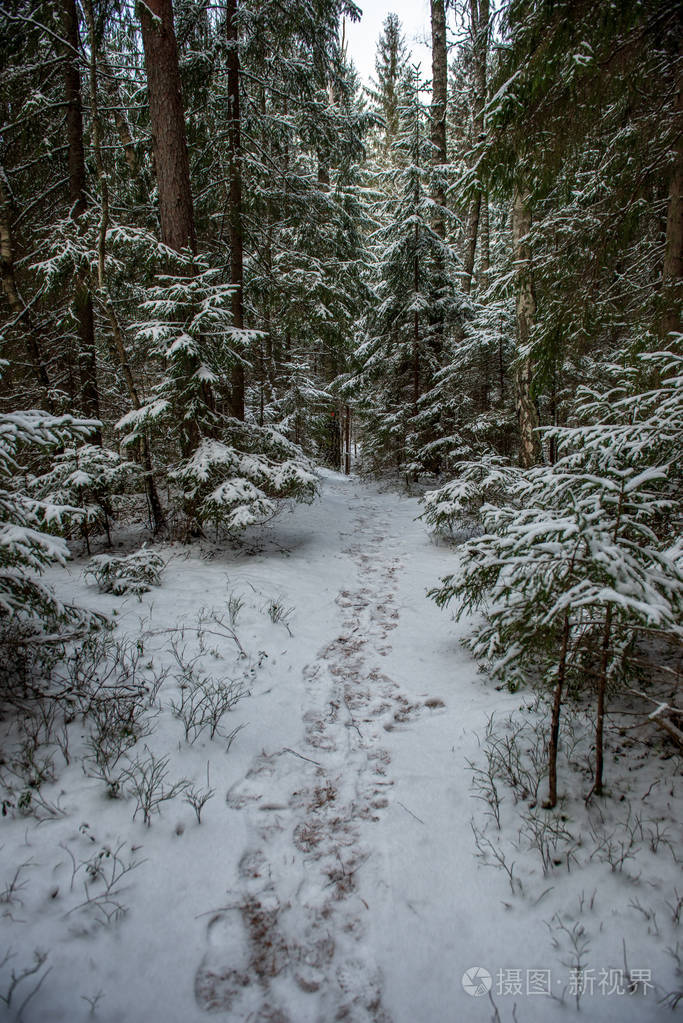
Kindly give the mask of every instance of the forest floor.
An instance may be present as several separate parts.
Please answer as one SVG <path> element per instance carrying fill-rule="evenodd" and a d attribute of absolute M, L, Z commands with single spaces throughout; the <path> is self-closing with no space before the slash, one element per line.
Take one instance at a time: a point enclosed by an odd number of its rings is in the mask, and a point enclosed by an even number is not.
<path fill-rule="evenodd" d="M 150 700 L 146 733 L 121 764 L 168 757 L 166 786 L 182 779 L 213 790 L 198 820 L 182 794 L 160 803 L 147 828 L 132 796 L 108 799 L 102 779 L 93 776 L 84 727 L 70 725 L 69 765 L 53 750 L 54 780 L 45 780 L 32 814 L 9 812 L 0 825 L 0 947 L 13 953 L 0 969 L 0 998 L 41 952 L 39 970 L 18 982 L 0 1019 L 189 1023 L 208 1018 L 275 1023 L 394 1021 L 404 1023 L 517 1019 L 521 1023 L 581 1016 L 593 1020 L 669 1020 L 681 961 L 680 764 L 624 739 L 607 760 L 612 796 L 590 811 L 583 800 L 590 786 L 579 764 L 591 745 L 577 711 L 564 803 L 549 825 L 532 791 L 506 786 L 501 750 L 508 750 L 508 769 L 533 764 L 537 717 L 532 695 L 496 691 L 459 644 L 472 623 L 456 623 L 424 595 L 449 569 L 450 550 L 417 522 L 418 500 L 332 473 L 324 473 L 320 501 L 283 512 L 268 528 L 239 545 L 165 545 L 163 584 L 138 599 L 103 595 L 82 580 L 82 559 L 49 577 L 61 596 L 109 613 L 117 610 L 116 636 L 144 647 L 141 673 L 169 672 Z M 175 707 L 192 678 L 230 680 L 250 691 L 226 715 L 212 740 L 207 729 L 189 742 Z M 497 763 L 493 789 L 475 770 Z"/>

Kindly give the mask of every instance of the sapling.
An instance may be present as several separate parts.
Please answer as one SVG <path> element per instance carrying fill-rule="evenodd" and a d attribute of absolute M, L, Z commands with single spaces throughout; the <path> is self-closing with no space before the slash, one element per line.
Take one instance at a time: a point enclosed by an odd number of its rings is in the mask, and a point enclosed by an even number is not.
<path fill-rule="evenodd" d="M 33 479 L 31 489 L 33 494 L 51 503 L 70 506 L 80 509 L 76 521 L 87 550 L 90 555 L 90 539 L 93 534 L 104 532 L 111 545 L 110 529 L 113 512 L 113 499 L 122 493 L 141 488 L 141 475 L 139 467 L 134 463 L 123 459 L 115 452 L 94 444 L 84 444 L 80 446 L 71 446 L 55 455 L 47 472 Z"/>
<path fill-rule="evenodd" d="M 56 416 L 40 411 L 23 411 L 0 415 L 0 528 L 6 540 L 0 547 L 0 659 L 3 663 L 2 697 L 11 700 L 16 693 L 15 685 L 24 685 L 34 656 L 29 650 L 53 649 L 62 654 L 66 639 L 82 636 L 102 618 L 60 601 L 51 589 L 40 581 L 40 576 L 50 565 L 63 565 L 70 556 L 65 540 L 54 534 L 64 531 L 80 514 L 78 508 L 29 494 L 22 468 L 25 458 L 83 440 L 99 424 L 95 421 L 78 420 L 71 416 Z M 0 373 L 6 364 L 0 360 Z"/>
<path fill-rule="evenodd" d="M 279 499 L 312 500 L 318 479 L 301 449 L 271 427 L 221 415 L 217 409 L 230 399 L 223 387 L 257 333 L 236 327 L 232 321 L 231 288 L 218 269 L 209 265 L 204 256 L 175 256 L 175 273 L 157 275 L 141 306 L 142 319 L 135 327 L 136 335 L 149 341 L 149 358 L 158 361 L 159 373 L 146 401 L 125 415 L 117 425 L 128 444 L 151 432 L 174 437 L 183 459 L 169 471 L 169 496 L 181 531 L 187 536 L 200 536 L 208 523 L 231 534 L 272 518 Z M 205 401 L 207 389 L 216 393 L 217 403 Z M 195 365 L 198 371 L 187 373 L 188 365 Z"/>

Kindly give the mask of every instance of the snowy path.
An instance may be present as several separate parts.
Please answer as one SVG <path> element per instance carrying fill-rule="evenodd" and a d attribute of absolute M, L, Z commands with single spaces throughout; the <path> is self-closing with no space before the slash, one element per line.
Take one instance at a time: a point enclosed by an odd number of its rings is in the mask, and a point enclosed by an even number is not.
<path fill-rule="evenodd" d="M 82 583 L 79 563 L 53 579 L 63 595 L 108 611 L 118 608 L 119 634 L 134 639 L 146 629 L 155 663 L 168 663 L 168 627 L 184 624 L 190 655 L 194 624 L 202 608 L 224 609 L 230 593 L 245 597 L 237 628 L 249 660 L 237 662 L 234 642 L 213 635 L 201 654 L 207 671 L 223 678 L 256 663 L 250 695 L 230 713 L 231 724 L 245 725 L 226 754 L 225 743 L 204 736 L 189 746 L 169 705 L 178 690 L 169 676 L 145 743 L 169 759 L 170 778 L 210 784 L 215 791 L 198 825 L 189 807 L 176 798 L 145 829 L 129 798 L 111 801 L 75 758 L 46 793 L 63 801 L 64 815 L 41 824 L 19 817 L 3 823 L 4 884 L 21 863 L 28 863 L 20 903 L 0 910 L 0 950 L 11 947 L 17 964 L 30 962 L 34 947 L 48 951 L 51 972 L 23 1014 L 24 1023 L 200 1023 L 212 1014 L 231 1023 L 440 1023 L 489 1021 L 493 1011 L 488 998 L 473 998 L 462 989 L 463 972 L 474 965 L 525 977 L 527 970 L 553 967 L 553 983 L 566 987 L 568 953 L 553 948 L 547 925 L 556 913 L 586 929 L 590 963 L 613 967 L 623 962 L 624 915 L 613 911 L 634 893 L 602 863 L 547 878 L 515 830 L 507 835 L 525 885 L 523 896 L 512 895 L 505 873 L 476 859 L 470 820 L 486 811 L 473 797 L 468 761 L 481 762 L 479 740 L 493 711 L 499 718 L 521 706 L 521 696 L 494 690 L 458 644 L 469 624 L 456 624 L 424 595 L 452 565 L 449 548 L 433 541 L 418 520 L 418 502 L 333 473 L 324 474 L 320 501 L 285 513 L 247 548 L 172 547 L 163 585 L 138 603 L 97 594 Z M 126 916 L 106 927 L 86 908 L 76 911 L 81 881 L 72 877 L 72 863 L 99 863 L 100 849 L 118 848 L 141 861 L 121 890 Z M 501 1019 L 532 1023 L 574 1016 L 574 1010 L 540 997 L 520 997 L 513 987 L 496 995 Z M 668 1009 L 636 998 L 595 998 L 587 1006 L 592 1020 L 670 1019 Z M 648 968 L 651 940 L 642 927 L 628 927 L 630 964 Z M 659 875 L 660 922 L 672 897 L 671 867 Z M 273 622 L 266 609 L 273 598 L 286 614 Z M 670 967 L 664 991 L 674 986 Z"/>
<path fill-rule="evenodd" d="M 383 669 L 382 660 L 391 652 L 391 639 L 400 615 L 395 603 L 396 577 L 400 569 L 386 503 L 364 497 L 355 507 L 350 531 L 341 530 L 342 553 L 351 557 L 357 576 L 355 586 L 341 589 L 335 599 L 340 612 L 336 634 L 303 669 L 302 738 L 299 749 L 260 754 L 228 795 L 228 804 L 248 815 L 250 843 L 239 861 L 239 882 L 228 908 L 210 919 L 207 936 L 209 948 L 196 977 L 196 1000 L 205 1009 L 226 1009 L 238 1018 L 383 1020 L 381 974 L 363 942 L 368 905 L 358 891 L 357 871 L 374 853 L 359 829 L 362 821 L 375 821 L 388 803 L 387 790 L 392 784 L 389 752 L 383 744 L 387 731 L 419 712 Z M 235 946 L 243 950 L 241 962 L 231 961 Z M 356 498 L 358 486 L 349 482 L 343 488 Z M 300 992 L 313 994 L 309 1005 Z"/>

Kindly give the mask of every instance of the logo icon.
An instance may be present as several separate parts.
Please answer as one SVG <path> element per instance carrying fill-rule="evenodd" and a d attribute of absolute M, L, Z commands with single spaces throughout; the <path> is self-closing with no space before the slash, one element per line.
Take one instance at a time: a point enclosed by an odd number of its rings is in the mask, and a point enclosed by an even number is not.
<path fill-rule="evenodd" d="M 480 997 L 486 995 L 490 990 L 492 986 L 492 978 L 490 973 L 483 967 L 475 966 L 466 970 L 462 978 L 462 986 L 464 991 L 472 997 Z"/>

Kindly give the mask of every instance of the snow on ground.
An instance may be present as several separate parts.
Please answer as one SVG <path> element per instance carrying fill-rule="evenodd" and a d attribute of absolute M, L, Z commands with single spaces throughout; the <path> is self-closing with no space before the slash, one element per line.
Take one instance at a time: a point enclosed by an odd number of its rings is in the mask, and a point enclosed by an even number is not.
<path fill-rule="evenodd" d="M 30 966 L 35 948 L 48 954 L 42 969 L 19 985 L 4 1016 L 13 1020 L 36 979 L 50 970 L 22 1013 L 26 1023 L 81 1020 L 189 1023 L 207 1018 L 298 1023 L 333 1020 L 414 1022 L 488 1020 L 497 1012 L 489 997 L 467 994 L 461 981 L 467 969 L 488 970 L 499 1018 L 534 1022 L 576 1015 L 570 972 L 579 960 L 585 969 L 581 1013 L 590 1020 L 669 1020 L 671 1012 L 656 1000 L 680 986 L 674 968 L 682 883 L 675 859 L 680 812 L 669 764 L 643 767 L 633 781 L 633 799 L 657 782 L 637 818 L 642 840 L 623 864 L 578 849 L 546 870 L 517 834 L 512 796 L 500 786 L 505 814 L 502 833 L 486 826 L 486 804 L 474 797 L 468 761 L 480 763 L 482 738 L 492 711 L 501 720 L 525 703 L 524 695 L 496 692 L 458 644 L 468 623 L 455 624 L 424 595 L 448 569 L 449 549 L 434 542 L 418 521 L 418 501 L 326 472 L 320 502 L 282 513 L 266 532 L 241 549 L 167 546 L 164 584 L 138 600 L 104 596 L 82 582 L 80 562 L 51 577 L 61 594 L 108 612 L 118 607 L 118 636 L 144 637 L 144 658 L 171 670 L 151 715 L 152 730 L 130 754 L 169 756 L 167 784 L 183 778 L 215 790 L 198 820 L 182 797 L 163 803 L 146 828 L 132 798 L 108 799 L 103 782 L 82 770 L 84 732 L 72 724 L 71 766 L 58 762 L 57 781 L 40 789 L 64 814 L 42 821 L 11 813 L 1 821 L 0 945 L 14 954 L 0 972 L 0 995 L 7 994 L 11 972 Z M 216 678 L 242 678 L 252 691 L 231 710 L 229 729 L 244 725 L 230 744 L 205 732 L 190 745 L 169 704 L 179 696 L 170 647 L 171 629 L 184 627 L 178 647 Z M 504 841 L 512 879 L 476 855 L 471 819 L 496 850 Z M 119 916 L 101 896 L 115 864 L 138 864 L 112 885 L 112 902 L 126 910 Z M 230 596 L 243 598 L 235 626 L 242 657 L 226 625 Z M 624 956 L 633 979 L 642 978 L 636 995 L 625 991 Z M 218 620 L 200 625 L 202 609 L 216 610 Z M 644 823 L 658 817 L 658 843 Z M 625 833 L 611 805 L 616 838 Z"/>

